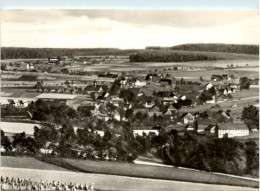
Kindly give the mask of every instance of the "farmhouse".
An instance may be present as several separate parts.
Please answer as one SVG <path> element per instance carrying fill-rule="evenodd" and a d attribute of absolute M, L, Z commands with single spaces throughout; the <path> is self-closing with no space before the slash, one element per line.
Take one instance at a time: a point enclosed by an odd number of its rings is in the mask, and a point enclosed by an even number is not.
<path fill-rule="evenodd" d="M 212 75 L 211 78 L 212 81 L 222 81 L 222 76 L 220 75 Z"/>
<path fill-rule="evenodd" d="M 193 123 L 195 122 L 195 117 L 190 113 L 185 113 L 181 116 L 181 120 L 184 124 Z"/>
<path fill-rule="evenodd" d="M 171 86 L 172 84 L 172 80 L 171 79 L 167 79 L 163 78 L 164 79 L 160 79 L 160 81 L 159 81 L 161 86 L 167 86 L 167 85 Z"/>
<path fill-rule="evenodd" d="M 48 60 L 48 64 L 55 65 L 60 65 L 61 63 L 61 58 L 59 57 L 49 57 Z"/>
<path fill-rule="evenodd" d="M 217 132 L 218 138 L 224 138 L 222 137 L 227 136 L 229 138 L 233 137 L 248 136 L 249 134 L 249 130 L 247 126 L 243 123 L 231 123 L 227 124 L 223 123 L 218 123 L 217 126 Z"/>

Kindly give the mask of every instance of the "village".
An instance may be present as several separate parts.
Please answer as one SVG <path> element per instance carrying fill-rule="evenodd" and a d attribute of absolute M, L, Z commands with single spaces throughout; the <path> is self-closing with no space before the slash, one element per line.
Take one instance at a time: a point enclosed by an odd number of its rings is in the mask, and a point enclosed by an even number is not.
<path fill-rule="evenodd" d="M 257 131 L 256 127 L 249 130 L 247 126 L 241 120 L 241 116 L 236 114 L 232 115 L 232 108 L 237 109 L 237 103 L 247 97 L 236 96 L 244 92 L 251 91 L 250 87 L 258 86 L 259 78 L 236 77 L 232 74 L 214 74 L 208 79 L 203 79 L 202 75 L 198 80 L 180 78 L 176 78 L 164 70 L 159 71 L 156 69 L 150 73 L 142 74 L 127 72 L 95 72 L 76 75 L 70 71 L 65 74 L 59 74 L 58 80 L 46 72 L 36 79 L 34 75 L 29 75 L 23 71 L 34 71 L 37 65 L 43 65 L 38 62 L 35 64 L 22 62 L 18 64 L 8 64 L 14 68 L 2 70 L 1 117 L 3 121 L 11 121 L 15 120 L 30 121 L 32 115 L 27 108 L 30 104 L 40 100 L 45 102 L 65 104 L 73 109 L 87 111 L 89 117 L 94 117 L 104 121 L 113 120 L 130 122 L 133 129 L 141 135 L 144 132 L 157 132 L 162 128 L 169 130 L 176 129 L 181 133 L 188 131 L 196 131 L 201 134 L 213 135 L 221 139 L 224 135 L 228 137 L 236 137 L 247 136 L 253 131 Z M 50 57 L 44 66 L 64 66 L 64 63 L 71 61 L 73 59 L 66 57 Z M 75 63 L 82 63 L 86 64 L 88 60 L 97 59 L 104 61 L 111 58 L 122 59 L 126 59 L 126 57 L 107 56 L 97 57 L 85 58 L 77 57 Z M 223 103 L 229 103 L 230 108 L 222 109 Z M 10 113 L 8 107 L 18 108 Z M 65 80 L 66 76 L 73 76 L 74 79 Z M 19 71 L 10 73 L 10 70 L 14 71 L 15 65 Z M 13 91 L 16 87 L 18 92 Z"/>

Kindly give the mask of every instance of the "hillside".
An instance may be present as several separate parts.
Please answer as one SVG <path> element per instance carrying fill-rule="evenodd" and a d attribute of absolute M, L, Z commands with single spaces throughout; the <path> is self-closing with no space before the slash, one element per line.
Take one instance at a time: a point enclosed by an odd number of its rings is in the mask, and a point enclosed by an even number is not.
<path fill-rule="evenodd" d="M 216 52 L 234 53 L 239 54 L 246 54 L 259 55 L 259 46 L 257 45 L 252 45 L 232 44 L 228 44 L 210 43 L 206 44 L 200 43 L 196 44 L 185 44 L 169 47 L 164 47 L 154 46 L 146 47 L 147 50 L 176 50 L 193 51 L 197 51 Z"/>

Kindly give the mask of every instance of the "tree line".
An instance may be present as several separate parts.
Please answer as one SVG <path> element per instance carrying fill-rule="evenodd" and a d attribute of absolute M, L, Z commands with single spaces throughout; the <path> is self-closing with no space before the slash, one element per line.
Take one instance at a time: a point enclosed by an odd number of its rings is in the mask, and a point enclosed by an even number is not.
<path fill-rule="evenodd" d="M 214 55 L 210 55 L 203 53 L 184 52 L 164 51 L 153 51 L 150 50 L 146 51 L 139 51 L 135 54 L 130 55 L 130 62 L 178 62 L 197 61 L 203 61 L 218 60 L 222 60 L 223 58 L 219 56 Z"/>
<path fill-rule="evenodd" d="M 200 43 L 196 44 L 185 44 L 169 47 L 164 47 L 154 46 L 146 47 L 147 50 L 176 50 L 193 51 L 197 51 L 216 52 L 234 53 L 241 54 L 248 54 L 259 55 L 259 46 L 257 45 L 252 45 L 232 44 L 228 44 L 212 43 L 208 43 L 202 44 L 204 43 Z"/>
<path fill-rule="evenodd" d="M 134 52 L 137 50 L 122 50 L 114 48 L 84 48 L 80 49 L 64 48 L 33 48 L 13 47 L 2 47 L 1 50 L 1 59 L 19 59 L 24 58 L 22 59 L 37 58 L 47 58 L 53 56 L 66 56 L 70 57 L 75 56 L 79 56 L 98 55 L 111 55 L 109 54 L 118 55 L 126 55 Z"/>

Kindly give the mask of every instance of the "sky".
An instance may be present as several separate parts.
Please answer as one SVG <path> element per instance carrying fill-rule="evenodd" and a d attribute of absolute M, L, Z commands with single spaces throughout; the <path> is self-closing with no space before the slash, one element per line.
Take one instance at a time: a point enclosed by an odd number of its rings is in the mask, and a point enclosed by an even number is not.
<path fill-rule="evenodd" d="M 95 10 L 91 9 L 87 10 L 76 9 L 72 10 L 67 9 L 61 10 L 31 9 L 23 10 L 1 10 L 1 46 L 6 47 L 67 48 L 109 48 L 132 49 L 141 49 L 147 46 L 171 46 L 188 43 L 221 43 L 244 44 L 259 44 L 259 10 L 186 10 L 121 10 L 101 9 Z"/>

